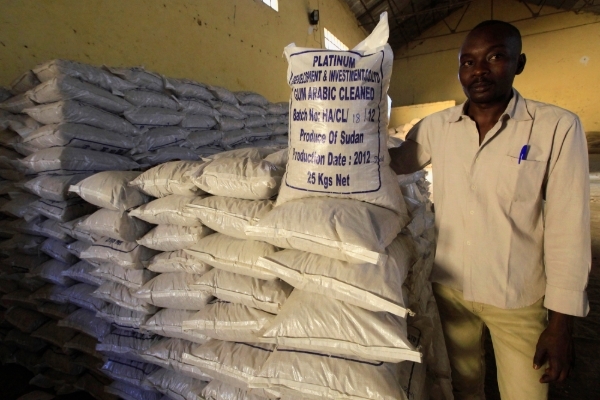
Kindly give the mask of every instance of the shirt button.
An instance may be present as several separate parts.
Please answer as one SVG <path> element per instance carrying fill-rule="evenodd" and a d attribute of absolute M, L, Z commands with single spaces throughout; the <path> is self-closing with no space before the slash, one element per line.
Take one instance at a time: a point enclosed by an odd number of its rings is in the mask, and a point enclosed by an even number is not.
<path fill-rule="evenodd" d="M 472 216 L 474 214 L 474 210 L 471 210 L 470 213 Z"/>
<path fill-rule="evenodd" d="M 465 243 L 469 246 L 472 244 L 470 243 L 472 242 L 468 241 Z"/>

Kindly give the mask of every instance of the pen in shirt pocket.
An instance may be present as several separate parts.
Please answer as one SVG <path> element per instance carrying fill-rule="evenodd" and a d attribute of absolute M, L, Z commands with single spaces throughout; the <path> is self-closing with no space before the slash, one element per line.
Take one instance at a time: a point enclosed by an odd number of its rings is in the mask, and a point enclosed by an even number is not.
<path fill-rule="evenodd" d="M 519 155 L 518 164 L 520 164 L 522 160 L 527 160 L 527 156 L 530 146 L 528 145 L 524 145 L 521 150 Z"/>

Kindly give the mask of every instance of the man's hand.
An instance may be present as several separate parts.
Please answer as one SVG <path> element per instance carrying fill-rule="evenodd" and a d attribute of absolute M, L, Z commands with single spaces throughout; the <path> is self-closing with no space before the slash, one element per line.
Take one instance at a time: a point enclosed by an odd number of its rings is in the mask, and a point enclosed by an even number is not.
<path fill-rule="evenodd" d="M 533 369 L 540 369 L 547 361 L 549 366 L 545 371 L 544 375 L 540 379 L 540 383 L 559 382 L 564 381 L 568 375 L 573 357 L 572 331 L 573 317 L 569 315 L 551 311 L 548 327 L 540 335 L 536 348 Z"/>

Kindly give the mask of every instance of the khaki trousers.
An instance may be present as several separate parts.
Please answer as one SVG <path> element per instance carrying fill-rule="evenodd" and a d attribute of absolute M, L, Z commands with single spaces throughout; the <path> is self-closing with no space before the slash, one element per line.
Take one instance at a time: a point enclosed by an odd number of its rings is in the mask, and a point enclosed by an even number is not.
<path fill-rule="evenodd" d="M 502 309 L 490 305 L 464 300 L 462 292 L 434 283 L 433 289 L 439 310 L 452 371 L 452 381 L 455 400 L 476 400 L 485 399 L 484 388 L 485 369 L 484 332 L 485 326 L 489 329 L 493 344 L 497 367 L 497 379 L 502 400 L 547 400 L 548 385 L 538 383 L 546 367 L 533 370 L 533 359 L 537 342 L 547 323 L 547 312 L 543 305 L 543 298 L 531 306 L 517 309 Z"/>

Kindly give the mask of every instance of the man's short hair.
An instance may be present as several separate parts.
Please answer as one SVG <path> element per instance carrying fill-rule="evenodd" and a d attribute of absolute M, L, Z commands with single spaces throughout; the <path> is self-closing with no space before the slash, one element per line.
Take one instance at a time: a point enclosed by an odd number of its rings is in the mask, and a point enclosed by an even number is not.
<path fill-rule="evenodd" d="M 500 26 L 504 28 L 510 35 L 513 38 L 518 41 L 519 54 L 522 47 L 522 41 L 521 34 L 518 28 L 511 24 L 507 22 L 499 20 L 485 20 L 474 27 L 471 31 L 472 32 L 477 30 L 483 28 L 490 26 Z"/>

